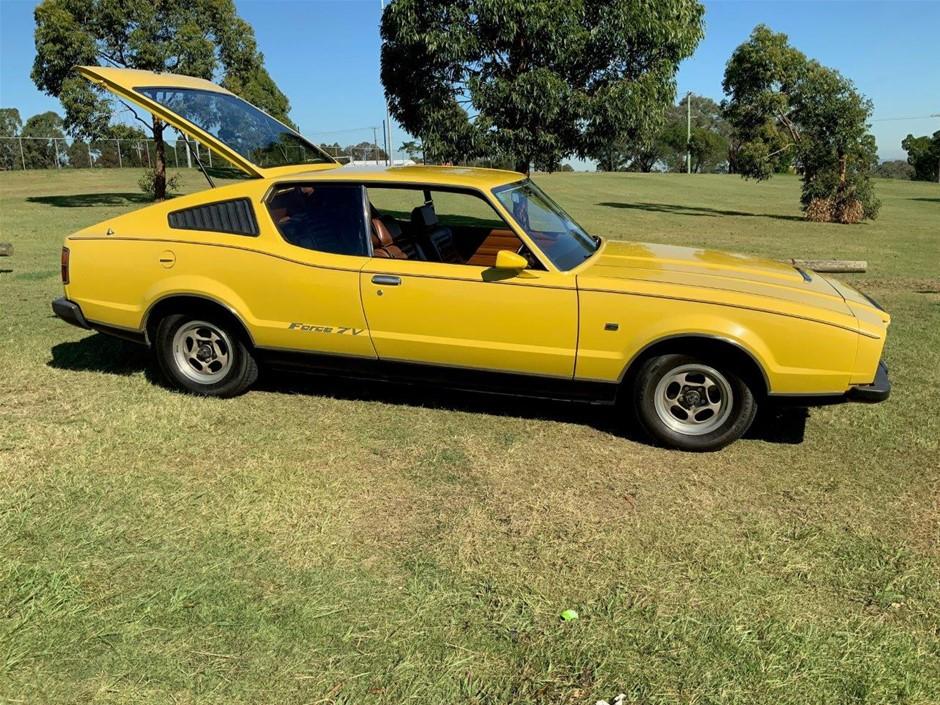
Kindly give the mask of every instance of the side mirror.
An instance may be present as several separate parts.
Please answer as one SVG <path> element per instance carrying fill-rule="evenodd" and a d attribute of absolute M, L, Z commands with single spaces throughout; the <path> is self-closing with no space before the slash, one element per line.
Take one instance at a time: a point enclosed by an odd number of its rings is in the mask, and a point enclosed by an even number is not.
<path fill-rule="evenodd" d="M 525 269 L 530 265 L 524 256 L 508 250 L 498 250 L 495 265 L 496 269 L 520 271 Z"/>

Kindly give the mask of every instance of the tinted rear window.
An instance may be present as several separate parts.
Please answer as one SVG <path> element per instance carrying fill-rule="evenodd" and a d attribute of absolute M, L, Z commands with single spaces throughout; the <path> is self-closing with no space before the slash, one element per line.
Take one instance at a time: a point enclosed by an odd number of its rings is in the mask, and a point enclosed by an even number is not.
<path fill-rule="evenodd" d="M 278 188 L 268 202 L 267 207 L 276 226 L 286 241 L 299 247 L 327 253 L 363 256 L 368 254 L 363 188 L 358 186 L 350 185 L 295 184 Z"/>

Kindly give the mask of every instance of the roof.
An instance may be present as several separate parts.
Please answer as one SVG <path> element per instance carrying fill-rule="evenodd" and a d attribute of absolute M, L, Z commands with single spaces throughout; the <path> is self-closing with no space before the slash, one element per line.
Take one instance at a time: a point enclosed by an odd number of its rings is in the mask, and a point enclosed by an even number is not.
<path fill-rule="evenodd" d="M 524 179 L 526 175 L 513 171 L 472 167 L 455 167 L 415 165 L 398 167 L 366 167 L 346 166 L 317 171 L 299 173 L 290 177 L 315 180 L 338 181 L 354 180 L 369 183 L 405 183 L 432 186 L 457 186 L 489 189 Z"/>

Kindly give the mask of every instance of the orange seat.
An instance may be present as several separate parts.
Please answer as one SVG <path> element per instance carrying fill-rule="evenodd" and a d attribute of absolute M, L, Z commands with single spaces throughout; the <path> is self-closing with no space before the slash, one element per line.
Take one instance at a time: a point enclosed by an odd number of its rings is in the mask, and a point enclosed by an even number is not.
<path fill-rule="evenodd" d="M 381 258 L 404 259 L 409 259 L 404 251 L 395 244 L 390 231 L 380 218 L 376 217 L 372 219 L 372 234 L 373 256 Z"/>

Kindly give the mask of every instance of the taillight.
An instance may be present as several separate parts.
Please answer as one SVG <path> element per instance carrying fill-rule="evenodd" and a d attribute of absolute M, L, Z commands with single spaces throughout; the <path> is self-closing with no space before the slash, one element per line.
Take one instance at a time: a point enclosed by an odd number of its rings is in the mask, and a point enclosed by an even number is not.
<path fill-rule="evenodd" d="M 70 253 L 69 248 L 63 246 L 61 254 L 61 275 L 62 283 L 65 285 L 69 284 L 69 263 Z"/>

